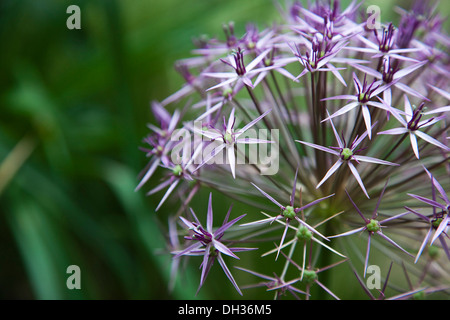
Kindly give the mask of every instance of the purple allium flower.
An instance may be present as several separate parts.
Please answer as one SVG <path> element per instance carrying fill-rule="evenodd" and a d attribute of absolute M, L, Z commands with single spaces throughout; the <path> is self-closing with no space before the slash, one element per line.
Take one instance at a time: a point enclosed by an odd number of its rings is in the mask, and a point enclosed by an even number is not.
<path fill-rule="evenodd" d="M 413 256 L 401 247 L 395 242 L 387 236 L 382 232 L 382 228 L 386 228 L 385 224 L 395 219 L 401 218 L 409 213 L 408 211 L 403 213 L 398 214 L 394 216 L 389 217 L 380 221 L 377 219 L 378 215 L 378 209 L 388 183 L 387 181 L 381 193 L 377 203 L 373 211 L 370 219 L 365 217 L 358 207 L 356 205 L 350 196 L 346 191 L 348 197 L 350 201 L 359 215 L 360 215 L 364 222 L 363 226 L 328 238 L 334 238 L 338 237 L 347 236 L 360 232 L 367 231 L 368 237 L 366 255 L 364 266 L 364 278 L 366 274 L 370 252 L 371 242 L 371 238 L 376 234 L 384 239 L 407 254 Z"/>
<path fill-rule="evenodd" d="M 440 148 L 447 152 L 450 152 L 450 148 L 448 147 L 431 136 L 419 130 L 420 129 L 432 126 L 439 121 L 445 119 L 445 115 L 422 120 L 422 117 L 425 115 L 441 113 L 450 111 L 450 106 L 447 106 L 424 112 L 425 103 L 423 102 L 417 107 L 413 108 L 406 94 L 404 97 L 405 119 L 395 112 L 393 112 L 396 118 L 404 127 L 402 128 L 395 128 L 380 132 L 377 134 L 382 134 L 395 135 L 402 134 L 406 135 L 409 134 L 412 148 L 417 159 L 419 159 L 419 148 L 417 140 L 417 137 L 419 137 L 427 142 Z"/>
<path fill-rule="evenodd" d="M 139 190 L 151 177 L 157 168 L 159 164 L 169 165 L 169 152 L 176 143 L 170 141 L 170 137 L 177 125 L 180 119 L 180 115 L 179 111 L 175 111 L 173 115 L 170 115 L 168 111 L 163 108 L 158 102 L 154 101 L 152 104 L 152 110 L 157 120 L 160 124 L 159 128 L 152 124 L 148 124 L 148 128 L 153 131 L 153 134 L 148 136 L 143 140 L 151 147 L 142 149 L 146 152 L 146 156 L 152 158 L 149 162 L 147 171 L 135 190 Z"/>
<path fill-rule="evenodd" d="M 242 294 L 239 288 L 227 266 L 222 256 L 222 254 L 238 259 L 239 259 L 234 252 L 239 252 L 243 251 L 254 250 L 254 248 L 241 248 L 227 247 L 223 242 L 222 238 L 225 232 L 238 221 L 243 218 L 245 214 L 238 217 L 228 222 L 231 210 L 231 206 L 221 227 L 213 231 L 213 220 L 212 193 L 209 197 L 206 229 L 202 226 L 193 210 L 191 208 L 191 213 L 196 221 L 193 222 L 189 221 L 185 218 L 181 216 L 180 218 L 185 225 L 192 231 L 192 236 L 186 236 L 185 240 L 190 240 L 194 243 L 182 250 L 173 252 L 175 254 L 174 259 L 184 255 L 190 255 L 195 256 L 202 255 L 203 257 L 201 278 L 198 290 L 201 288 L 216 258 L 217 259 L 227 277 L 241 296 Z"/>
<path fill-rule="evenodd" d="M 372 136 L 371 113 L 368 106 L 370 106 L 382 109 L 391 112 L 391 108 L 380 102 L 370 101 L 379 94 L 387 89 L 391 85 L 383 85 L 378 81 L 373 81 L 370 85 L 367 81 L 365 75 L 363 83 L 361 83 L 354 73 L 353 78 L 357 91 L 357 95 L 342 95 L 323 99 L 324 101 L 329 100 L 340 99 L 349 101 L 349 100 L 353 101 L 348 104 L 344 106 L 327 118 L 322 121 L 325 121 L 331 119 L 344 114 L 354 109 L 354 108 L 361 107 L 361 109 L 366 126 L 369 138 L 370 140 Z"/>
<path fill-rule="evenodd" d="M 251 80 L 257 74 L 275 67 L 271 66 L 267 66 L 255 69 L 267 55 L 272 49 L 267 49 L 260 54 L 246 66 L 244 60 L 244 51 L 239 47 L 233 54 L 228 57 L 228 61 L 221 59 L 223 63 L 234 69 L 234 72 L 204 72 L 202 76 L 221 79 L 227 79 L 208 89 L 208 91 L 216 89 L 234 83 L 236 87 L 240 87 L 244 85 L 254 89 L 254 86 Z"/>
<path fill-rule="evenodd" d="M 387 165 L 397 166 L 397 164 L 367 156 L 363 156 L 358 154 L 363 149 L 356 149 L 368 134 L 367 130 L 361 137 L 357 138 L 349 145 L 346 144 L 345 140 L 341 139 L 331 119 L 330 120 L 335 137 L 338 143 L 338 147 L 333 147 L 329 148 L 314 144 L 302 141 L 296 141 L 298 142 L 314 148 L 334 155 L 338 157 L 338 159 L 332 167 L 328 171 L 316 187 L 316 189 L 318 188 L 334 174 L 343 164 L 347 164 L 351 171 L 367 198 L 370 198 L 362 180 L 356 168 L 351 161 L 364 162 Z"/>
<path fill-rule="evenodd" d="M 336 300 L 340 300 L 337 295 L 332 292 L 332 291 L 319 281 L 319 273 L 327 270 L 337 266 L 347 261 L 347 259 L 344 259 L 329 265 L 325 267 L 319 268 L 313 268 L 311 264 L 311 260 L 310 260 L 306 269 L 301 267 L 294 261 L 289 257 L 285 256 L 288 261 L 290 261 L 293 266 L 298 269 L 301 273 L 300 277 L 291 281 L 290 283 L 294 283 L 298 281 L 306 284 L 306 294 L 307 294 L 306 298 L 309 299 L 309 295 L 310 289 L 313 284 L 317 284 L 318 285 Z"/>
<path fill-rule="evenodd" d="M 297 214 L 302 211 L 320 202 L 333 196 L 334 194 L 315 200 L 308 204 L 300 207 L 295 208 L 294 205 L 296 189 L 297 171 L 294 179 L 294 184 L 292 190 L 291 197 L 290 195 L 289 205 L 284 206 L 282 205 L 272 197 L 264 191 L 254 184 L 252 185 L 256 188 L 268 199 L 280 208 L 281 213 L 276 216 L 275 218 L 271 217 L 270 218 L 241 225 L 242 226 L 247 226 L 269 222 L 271 223 L 278 219 L 285 219 L 286 224 L 281 239 L 276 258 L 277 259 L 285 238 L 289 225 L 292 220 L 296 220 L 310 231 L 316 234 L 326 240 L 328 239 L 300 218 L 299 218 Z"/>
<path fill-rule="evenodd" d="M 408 194 L 413 198 L 432 206 L 433 214 L 429 217 L 421 214 L 407 207 L 406 208 L 430 224 L 430 227 L 416 257 L 415 263 L 417 262 L 425 246 L 431 237 L 430 245 L 432 245 L 435 240 L 439 238 L 442 246 L 445 250 L 450 261 L 450 252 L 448 246 L 445 241 L 445 238 L 448 238 L 447 231 L 450 220 L 450 200 L 440 183 L 436 180 L 430 172 L 425 168 L 427 174 L 431 180 L 432 190 L 432 199 L 412 194 Z M 439 203 L 436 198 L 436 188 L 440 195 L 440 198 L 446 203 L 444 204 Z M 432 234 L 434 230 L 434 234 Z"/>
<path fill-rule="evenodd" d="M 236 163 L 235 144 L 250 144 L 269 143 L 273 143 L 273 141 L 264 140 L 246 137 L 244 138 L 238 138 L 244 133 L 253 126 L 260 120 L 266 116 L 271 110 L 266 111 L 239 130 L 235 131 L 234 127 L 236 119 L 234 115 L 236 110 L 233 108 L 230 114 L 228 121 L 224 119 L 223 132 L 215 128 L 211 127 L 206 130 L 200 130 L 194 127 L 194 131 L 214 141 L 220 142 L 220 144 L 214 148 L 213 152 L 195 169 L 197 170 L 218 154 L 224 149 L 226 150 L 227 159 L 230 166 L 233 178 L 236 178 L 235 169 Z"/>

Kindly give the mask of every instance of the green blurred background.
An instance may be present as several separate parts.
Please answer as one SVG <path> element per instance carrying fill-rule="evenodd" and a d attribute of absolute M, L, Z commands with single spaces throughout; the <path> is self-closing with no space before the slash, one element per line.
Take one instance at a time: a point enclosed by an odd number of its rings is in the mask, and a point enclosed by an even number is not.
<path fill-rule="evenodd" d="M 79 1 L 47 0 L 2 0 L 0 4 L 0 172 L 0 299 L 192 299 L 198 285 L 199 273 L 195 263 L 188 269 L 183 286 L 178 285 L 171 295 L 167 290 L 170 262 L 169 256 L 158 254 L 165 244 L 154 210 L 160 197 L 146 198 L 144 189 L 134 193 L 139 173 L 146 164 L 145 156 L 138 148 L 147 132 L 146 123 L 155 121 L 148 106 L 152 99 L 161 100 L 179 88 L 183 80 L 174 72 L 173 64 L 177 59 L 188 57 L 193 46 L 192 39 L 201 35 L 218 36 L 222 39 L 222 22 L 235 21 L 237 37 L 243 34 L 246 22 L 254 22 L 263 27 L 280 18 L 271 1 L 213 0 L 128 0 Z M 77 4 L 81 10 L 81 30 L 70 30 L 66 28 L 67 6 Z M 66 285 L 68 265 L 78 265 L 81 270 L 81 290 L 68 290 Z M 217 298 L 234 293 L 231 285 L 218 289 L 211 284 L 202 290 L 197 298 Z M 394 1 L 368 1 L 367 4 L 380 3 L 383 20 L 395 20 L 383 15 Z M 163 223 L 173 208 L 167 205 L 157 214 Z M 208 197 L 204 194 L 199 196 L 199 208 L 205 208 Z M 210 276 L 225 278 L 219 267 Z M 409 1 L 396 3 L 406 8 Z M 261 297 L 250 295 L 245 298 Z"/>

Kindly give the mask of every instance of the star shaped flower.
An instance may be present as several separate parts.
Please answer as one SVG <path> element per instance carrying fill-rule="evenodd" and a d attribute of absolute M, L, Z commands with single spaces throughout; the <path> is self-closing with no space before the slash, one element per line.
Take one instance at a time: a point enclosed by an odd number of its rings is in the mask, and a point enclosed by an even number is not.
<path fill-rule="evenodd" d="M 387 181 L 381 193 L 370 219 L 366 218 L 356 205 L 350 196 L 347 191 L 345 191 L 350 201 L 357 212 L 360 215 L 364 222 L 364 226 L 333 236 L 328 237 L 333 238 L 352 235 L 356 233 L 361 232 L 367 231 L 368 235 L 368 239 L 367 246 L 365 262 L 364 267 L 364 277 L 365 277 L 367 269 L 370 252 L 371 239 L 375 234 L 381 237 L 410 256 L 413 256 L 405 250 L 396 243 L 382 232 L 382 228 L 385 228 L 384 224 L 388 222 L 402 217 L 410 213 L 407 211 L 387 218 L 381 221 L 377 220 L 378 214 L 378 209 L 382 198 L 386 189 L 388 183 Z"/>
<path fill-rule="evenodd" d="M 228 222 L 231 211 L 231 206 L 228 212 L 221 227 L 213 231 L 213 219 L 212 194 L 210 193 L 207 213 L 206 230 L 199 221 L 192 208 L 191 213 L 195 220 L 193 223 L 180 215 L 182 222 L 193 232 L 192 236 L 186 236 L 185 239 L 193 241 L 193 243 L 183 250 L 171 252 L 174 254 L 174 259 L 184 255 L 191 256 L 203 256 L 203 261 L 201 265 L 202 269 L 200 284 L 198 290 L 201 288 L 215 260 L 217 259 L 227 277 L 241 296 L 242 293 L 223 259 L 222 254 L 239 259 L 234 252 L 253 250 L 256 248 L 230 248 L 225 245 L 222 239 L 226 230 L 228 229 L 245 216 L 245 214 L 238 217 Z"/>
<path fill-rule="evenodd" d="M 273 143 L 273 141 L 263 140 L 255 138 L 251 138 L 247 137 L 243 138 L 238 138 L 240 136 L 264 117 L 272 110 L 268 110 L 250 122 L 241 129 L 237 130 L 234 129 L 235 121 L 235 109 L 233 108 L 231 112 L 227 124 L 224 117 L 224 130 L 221 131 L 213 127 L 207 128 L 200 128 L 194 127 L 194 131 L 210 139 L 219 143 L 212 151 L 194 171 L 198 170 L 200 168 L 210 160 L 219 154 L 224 148 L 226 151 L 227 159 L 230 166 L 233 177 L 235 179 L 235 166 L 236 164 L 235 145 L 238 144 Z"/>
<path fill-rule="evenodd" d="M 292 192 L 290 198 L 289 205 L 284 206 L 267 193 L 253 183 L 251 184 L 259 191 L 268 199 L 273 203 L 279 207 L 281 213 L 275 217 L 269 217 L 269 218 L 253 222 L 241 225 L 242 226 L 247 226 L 265 223 L 269 222 L 271 223 L 278 219 L 285 219 L 286 224 L 281 239 L 276 258 L 277 259 L 280 251 L 283 246 L 283 243 L 288 229 L 292 220 L 296 220 L 302 225 L 307 228 L 310 232 L 314 233 L 326 240 L 328 239 L 312 227 L 299 217 L 298 218 L 298 213 L 309 208 L 322 201 L 333 196 L 334 194 L 315 200 L 306 205 L 300 207 L 294 208 L 294 202 L 296 189 L 297 175 L 298 171 L 296 171 L 294 181 Z"/>
<path fill-rule="evenodd" d="M 234 72 L 206 72 L 202 73 L 203 76 L 212 78 L 225 79 L 222 82 L 207 89 L 208 91 L 235 83 L 235 87 L 245 85 L 251 88 L 255 88 L 251 80 L 254 76 L 263 71 L 269 70 L 275 67 L 272 66 L 264 67 L 255 69 L 260 63 L 267 55 L 272 49 L 270 48 L 265 50 L 261 53 L 253 60 L 246 66 L 244 62 L 244 50 L 238 48 L 233 54 L 228 57 L 228 61 L 220 58 L 220 61 L 234 69 Z"/>
<path fill-rule="evenodd" d="M 430 224 L 429 229 L 423 241 L 415 260 L 417 262 L 426 244 L 431 237 L 430 245 L 432 245 L 435 240 L 439 238 L 442 245 L 450 261 L 450 252 L 445 240 L 444 234 L 448 239 L 447 231 L 450 220 L 450 200 L 442 186 L 426 168 L 424 168 L 426 172 L 431 180 L 432 188 L 432 200 L 425 197 L 413 194 L 407 194 L 412 197 L 433 207 L 433 213 L 431 217 L 425 216 L 414 210 L 407 207 L 404 207 Z M 437 201 L 436 196 L 436 188 L 440 195 L 440 197 L 445 203 L 444 205 Z M 434 230 L 434 233 L 432 237 L 431 236 Z"/>
<path fill-rule="evenodd" d="M 418 137 L 442 149 L 447 152 L 449 152 L 450 148 L 448 147 L 431 136 L 419 130 L 430 126 L 445 118 L 445 115 L 422 120 L 423 115 L 428 115 L 450 111 L 450 105 L 425 112 L 424 109 L 425 104 L 423 102 L 417 109 L 412 107 L 407 95 L 404 95 L 405 118 L 401 117 L 399 113 L 394 111 L 393 114 L 398 121 L 403 125 L 403 127 L 386 130 L 378 133 L 379 134 L 397 135 L 402 134 L 408 135 L 409 133 L 412 148 L 417 159 L 420 159 L 417 138 Z"/>
<path fill-rule="evenodd" d="M 322 121 L 323 122 L 344 114 L 360 106 L 370 140 L 371 138 L 371 121 L 372 123 L 369 106 L 379 108 L 391 112 L 391 107 L 387 103 L 383 103 L 372 101 L 374 97 L 376 97 L 382 92 L 389 88 L 390 85 L 382 84 L 382 82 L 373 80 L 372 84 L 369 84 L 366 79 L 366 74 L 364 77 L 364 81 L 361 83 L 354 72 L 353 74 L 353 78 L 357 91 L 357 95 L 341 95 L 322 99 L 322 101 L 333 100 L 338 99 L 352 101 L 327 118 Z"/>
<path fill-rule="evenodd" d="M 296 140 L 298 142 L 322 151 L 330 153 L 338 157 L 338 159 L 332 167 L 328 171 L 319 183 L 316 188 L 318 188 L 340 168 L 343 164 L 347 164 L 351 171 L 367 198 L 370 198 L 367 192 L 363 182 L 355 166 L 353 165 L 352 161 L 361 162 L 365 162 L 385 165 L 398 166 L 398 164 L 366 156 L 356 154 L 360 152 L 364 149 L 356 149 L 368 134 L 367 130 L 361 137 L 357 138 L 348 146 L 345 141 L 340 138 L 332 121 L 330 121 L 333 129 L 334 134 L 338 144 L 338 147 L 330 147 L 330 148 L 307 142 Z"/>

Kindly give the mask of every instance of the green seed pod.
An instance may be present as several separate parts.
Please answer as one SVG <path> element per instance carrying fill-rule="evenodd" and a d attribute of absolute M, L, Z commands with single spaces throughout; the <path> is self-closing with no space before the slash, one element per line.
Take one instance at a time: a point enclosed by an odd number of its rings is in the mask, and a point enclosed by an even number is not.
<path fill-rule="evenodd" d="M 282 214 L 283 214 L 283 216 L 289 219 L 294 219 L 296 215 L 296 214 L 293 207 L 291 206 L 286 206 L 286 207 Z"/>

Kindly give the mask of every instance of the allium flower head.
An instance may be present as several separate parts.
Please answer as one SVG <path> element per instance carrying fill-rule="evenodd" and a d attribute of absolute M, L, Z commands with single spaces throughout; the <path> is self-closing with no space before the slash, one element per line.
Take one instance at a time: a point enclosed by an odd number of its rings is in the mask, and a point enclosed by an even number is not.
<path fill-rule="evenodd" d="M 450 77 L 449 35 L 442 30 L 444 20 L 435 3 L 417 0 L 410 3 L 410 9 L 395 8 L 378 16 L 380 24 L 371 25 L 374 17 L 365 2 L 354 0 L 345 6 L 343 1 L 313 0 L 304 5 L 299 1 L 276 3 L 281 19 L 267 28 L 251 22 L 241 26 L 231 22 L 223 23 L 222 35 L 197 39 L 191 56 L 176 62 L 176 69 L 184 82 L 180 89 L 151 106 L 155 118 L 142 149 L 149 159 L 136 189 L 151 185 L 148 195 L 156 197 L 163 192 L 156 207 L 162 227 L 167 222 L 165 212 L 170 211 L 184 229 L 170 225 L 170 247 L 174 258 L 172 279 L 182 279 L 183 269 L 178 267 L 180 257 L 202 256 L 199 288 L 208 291 L 204 284 L 214 262 L 218 261 L 227 277 L 207 280 L 220 286 L 223 280 L 231 282 L 238 294 L 243 294 L 237 282 L 245 282 L 249 298 L 260 288 L 271 293 L 275 299 L 326 299 L 353 296 L 362 290 L 370 300 L 377 296 L 367 287 L 369 265 L 378 266 L 387 279 L 377 290 L 379 299 L 406 299 L 436 295 L 450 288 L 450 255 L 448 230 L 450 219 L 449 181 Z M 201 195 L 213 191 L 222 196 L 220 206 L 228 206 L 231 201 L 239 203 L 239 216 L 230 221 L 230 209 L 220 227 L 214 229 L 211 194 L 207 205 L 198 200 Z M 397 264 L 420 279 L 406 283 L 390 275 Z M 260 254 L 247 254 L 248 260 L 238 258 L 237 252 L 251 250 L 236 244 L 262 249 Z M 401 14 L 400 24 L 382 20 L 389 14 Z M 362 277 L 350 270 L 362 263 Z M 238 269 L 240 278 L 233 278 L 229 265 Z M 210 291 L 211 298 L 230 298 Z M 334 286 L 334 279 L 342 280 L 345 285 Z M 184 242 L 177 241 L 180 232 L 184 232 Z M 251 279 L 255 276 L 262 280 L 255 285 Z M 194 203 L 205 210 L 190 209 Z M 390 287 L 398 292 L 390 296 Z M 199 222 L 206 219 L 206 227 Z"/>

